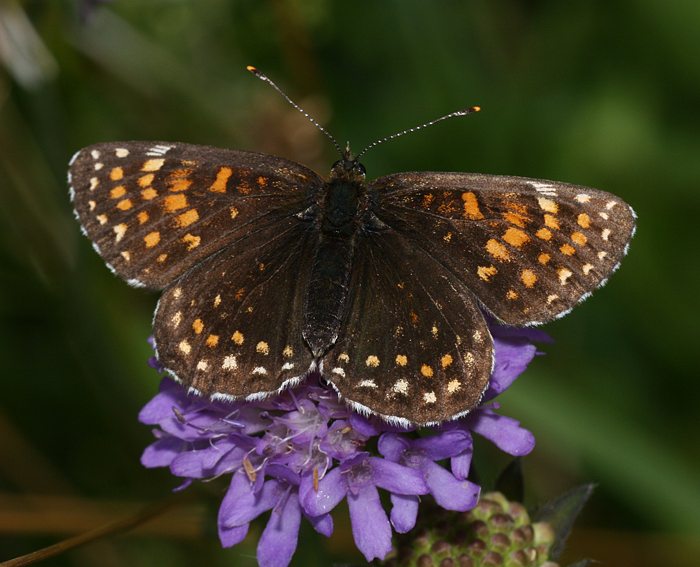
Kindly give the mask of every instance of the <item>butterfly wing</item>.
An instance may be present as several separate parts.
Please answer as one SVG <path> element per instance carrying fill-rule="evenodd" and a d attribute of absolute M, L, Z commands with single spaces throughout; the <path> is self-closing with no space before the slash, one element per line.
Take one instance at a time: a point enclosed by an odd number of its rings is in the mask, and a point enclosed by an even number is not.
<path fill-rule="evenodd" d="M 114 142 L 94 145 L 81 150 L 70 160 L 69 181 L 76 214 L 83 230 L 112 271 L 133 285 L 162 289 L 207 257 L 248 234 L 305 209 L 309 200 L 322 185 L 321 179 L 312 171 L 294 162 L 266 155 L 178 143 L 152 142 Z"/>
<path fill-rule="evenodd" d="M 369 186 L 376 202 L 375 211 L 378 217 L 391 228 L 399 231 L 462 281 L 478 298 L 485 308 L 503 322 L 514 325 L 529 325 L 547 322 L 563 315 L 603 283 L 618 266 L 634 232 L 635 215 L 631 207 L 614 195 L 586 187 L 556 182 L 515 177 L 454 173 L 401 173 L 377 179 Z"/>
<path fill-rule="evenodd" d="M 197 265 L 164 291 L 154 315 L 154 334 L 159 360 L 177 380 L 201 393 L 219 399 L 258 398 L 295 383 L 316 366 L 302 339 L 304 293 L 307 287 L 312 257 L 307 253 L 315 234 L 308 224 L 294 217 L 289 217 L 247 236 Z"/>
<path fill-rule="evenodd" d="M 478 404 L 492 372 L 493 344 L 488 328 L 473 296 L 450 271 L 434 261 L 421 249 L 396 232 L 390 230 L 378 234 L 359 237 L 350 287 L 353 293 L 345 328 L 333 349 L 323 359 L 323 372 L 340 394 L 360 410 L 379 414 L 390 421 L 406 424 L 440 422 L 465 413 Z"/>

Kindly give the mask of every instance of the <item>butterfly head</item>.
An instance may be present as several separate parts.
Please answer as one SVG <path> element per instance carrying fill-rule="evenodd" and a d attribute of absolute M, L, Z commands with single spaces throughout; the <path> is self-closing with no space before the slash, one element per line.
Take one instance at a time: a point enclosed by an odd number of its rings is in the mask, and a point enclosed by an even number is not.
<path fill-rule="evenodd" d="M 330 175 L 331 179 L 340 179 L 354 181 L 364 181 L 366 174 L 366 168 L 359 162 L 357 158 L 353 156 L 348 142 L 342 155 L 342 159 L 338 160 L 332 165 Z"/>

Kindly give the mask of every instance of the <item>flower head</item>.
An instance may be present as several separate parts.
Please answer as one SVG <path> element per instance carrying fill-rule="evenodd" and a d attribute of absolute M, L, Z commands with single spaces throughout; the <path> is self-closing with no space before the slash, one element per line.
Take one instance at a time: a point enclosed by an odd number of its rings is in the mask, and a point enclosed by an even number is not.
<path fill-rule="evenodd" d="M 426 431 L 426 436 L 354 413 L 315 375 L 293 389 L 256 402 L 221 402 L 196 397 L 167 377 L 162 380 L 160 392 L 140 411 L 139 420 L 154 427 L 155 441 L 143 452 L 142 463 L 147 467 L 169 467 L 172 474 L 183 479 L 180 490 L 196 480 L 230 475 L 230 484 L 218 513 L 218 533 L 223 547 L 230 547 L 245 539 L 251 521 L 266 512 L 271 514 L 258 543 L 258 564 L 273 567 L 288 565 L 296 549 L 301 519 L 305 518 L 321 535 L 330 536 L 333 530 L 331 511 L 342 501 L 347 500 L 355 544 L 368 560 L 385 557 L 391 548 L 392 529 L 403 534 L 414 527 L 421 497 L 431 496 L 443 509 L 466 511 L 477 505 L 480 487 L 467 479 L 472 457 L 472 432 L 482 435 L 510 454 L 522 456 L 534 448 L 534 436 L 512 419 L 498 414 L 491 399 L 508 387 L 537 353 L 530 339 L 542 339 L 531 331 L 512 331 L 502 334 L 494 327 L 495 369 L 482 405 L 466 417 Z M 392 505 L 389 517 L 380 502 L 379 489 L 389 492 Z"/>

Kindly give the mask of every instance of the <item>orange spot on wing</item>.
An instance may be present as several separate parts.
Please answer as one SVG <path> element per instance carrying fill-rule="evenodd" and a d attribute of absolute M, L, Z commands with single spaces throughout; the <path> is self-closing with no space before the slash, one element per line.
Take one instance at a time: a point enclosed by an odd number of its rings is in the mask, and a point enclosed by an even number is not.
<path fill-rule="evenodd" d="M 199 220 L 199 216 L 196 209 L 190 209 L 190 210 L 180 215 L 176 218 L 176 222 L 177 226 L 181 227 L 185 227 L 190 225 Z"/>
<path fill-rule="evenodd" d="M 141 195 L 144 200 L 150 200 L 154 199 L 158 195 L 156 190 L 152 188 L 147 188 L 141 192 Z"/>
<path fill-rule="evenodd" d="M 244 335 L 239 331 L 235 331 L 232 336 L 231 339 L 235 344 L 239 345 L 243 344 L 244 340 Z"/>
<path fill-rule="evenodd" d="M 137 182 L 140 187 L 144 188 L 149 187 L 152 183 L 154 178 L 154 174 L 153 173 L 149 173 L 140 177 L 139 178 Z"/>
<path fill-rule="evenodd" d="M 168 178 L 168 184 L 171 192 L 176 192 L 185 191 L 192 185 L 192 181 L 187 177 L 192 173 L 192 169 L 177 169 L 172 172 Z"/>
<path fill-rule="evenodd" d="M 155 246 L 159 243 L 160 239 L 160 232 L 155 231 L 148 234 L 144 237 L 144 241 L 146 245 L 146 247 L 150 248 Z"/>
<path fill-rule="evenodd" d="M 262 187 L 260 188 L 267 186 L 268 181 L 266 180 L 268 179 L 262 176 L 259 176 L 256 181 L 257 181 L 258 186 Z"/>
<path fill-rule="evenodd" d="M 206 345 L 211 348 L 212 348 L 216 347 L 219 341 L 219 337 L 220 336 L 211 334 L 207 337 L 206 341 Z"/>
<path fill-rule="evenodd" d="M 175 195 L 168 195 L 164 198 L 163 203 L 164 209 L 168 212 L 172 212 L 187 207 L 188 203 L 187 198 L 185 194 L 177 194 Z"/>
<path fill-rule="evenodd" d="M 506 221 L 523 229 L 529 221 L 530 223 L 530 218 L 528 215 L 528 209 L 524 205 L 514 202 L 505 200 L 503 204 L 509 210 L 501 214 Z"/>
<path fill-rule="evenodd" d="M 193 235 L 189 233 L 180 239 L 187 245 L 187 250 L 190 251 L 199 246 L 201 241 L 201 237 Z"/>
<path fill-rule="evenodd" d="M 579 232 L 574 232 L 571 236 L 571 240 L 576 244 L 582 246 L 586 244 L 587 242 L 587 238 L 583 233 Z"/>
<path fill-rule="evenodd" d="M 169 254 L 160 254 L 157 259 L 157 262 L 162 263 L 167 259 L 168 255 Z"/>
<path fill-rule="evenodd" d="M 196 334 L 200 334 L 202 331 L 204 327 L 203 321 L 202 320 L 198 318 L 197 320 L 196 318 L 192 324 L 192 328 Z"/>
<path fill-rule="evenodd" d="M 537 237 L 543 240 L 550 240 L 552 237 L 552 233 L 548 229 L 544 228 L 537 230 L 536 235 Z"/>
<path fill-rule="evenodd" d="M 549 214 L 545 214 L 544 216 L 544 220 L 545 226 L 550 227 L 548 228 L 558 229 L 560 228 L 558 220 L 555 216 Z"/>
<path fill-rule="evenodd" d="M 121 167 L 115 167 L 111 169 L 110 174 L 110 179 L 114 181 L 120 180 L 124 177 L 123 168 Z"/>
<path fill-rule="evenodd" d="M 518 298 L 518 294 L 514 289 L 513 291 L 512 289 L 507 292 L 506 297 L 507 299 L 512 301 L 517 299 Z"/>
<path fill-rule="evenodd" d="M 126 190 L 125 186 L 121 185 L 114 187 L 110 192 L 110 196 L 112 199 L 116 199 L 121 197 L 126 194 Z"/>
<path fill-rule="evenodd" d="M 121 210 L 124 211 L 131 209 L 133 206 L 132 200 L 128 199 L 123 199 L 117 203 L 116 207 Z"/>
<path fill-rule="evenodd" d="M 144 211 L 142 211 L 138 213 L 137 217 L 139 221 L 140 224 L 143 224 L 149 220 L 149 216 L 148 212 Z"/>
<path fill-rule="evenodd" d="M 510 261 L 510 256 L 507 250 L 503 244 L 494 239 L 489 239 L 486 244 L 486 249 L 489 254 L 495 258 L 502 261 Z"/>
<path fill-rule="evenodd" d="M 586 213 L 582 213 L 578 215 L 577 219 L 577 223 L 583 228 L 589 228 L 591 219 L 590 218 Z"/>
<path fill-rule="evenodd" d="M 431 378 L 434 374 L 434 372 L 432 368 L 428 365 L 424 363 L 421 367 L 420 371 L 423 376 L 427 378 Z"/>
<path fill-rule="evenodd" d="M 229 167 L 221 167 L 218 171 L 215 180 L 210 187 L 209 190 L 213 192 L 224 193 L 226 192 L 227 185 L 228 179 L 232 176 L 233 170 Z"/>
<path fill-rule="evenodd" d="M 476 196 L 473 192 L 466 192 L 462 194 L 462 199 L 464 202 L 464 217 L 473 220 L 479 220 L 484 218 L 484 217 L 479 208 L 478 202 Z"/>
<path fill-rule="evenodd" d="M 453 361 L 453 357 L 449 354 L 446 354 L 441 357 L 441 365 L 443 369 L 447 368 L 451 365 Z"/>
<path fill-rule="evenodd" d="M 531 288 L 533 287 L 537 280 L 536 274 L 532 270 L 526 269 L 521 272 L 521 280 L 526 287 Z"/>
<path fill-rule="evenodd" d="M 529 241 L 530 237 L 523 231 L 519 229 L 513 228 L 508 228 L 502 237 L 504 241 L 511 245 L 515 247 L 520 247 Z"/>
<path fill-rule="evenodd" d="M 492 266 L 485 267 L 480 265 L 477 270 L 477 274 L 479 278 L 487 282 L 490 281 L 491 276 L 495 275 L 498 271 L 496 267 Z"/>
<path fill-rule="evenodd" d="M 575 250 L 572 246 L 568 244 L 565 244 L 560 247 L 560 251 L 565 255 L 570 256 L 574 254 Z"/>
<path fill-rule="evenodd" d="M 538 257 L 538 259 L 539 263 L 545 265 L 550 261 L 551 257 L 549 254 L 545 253 L 541 253 Z"/>

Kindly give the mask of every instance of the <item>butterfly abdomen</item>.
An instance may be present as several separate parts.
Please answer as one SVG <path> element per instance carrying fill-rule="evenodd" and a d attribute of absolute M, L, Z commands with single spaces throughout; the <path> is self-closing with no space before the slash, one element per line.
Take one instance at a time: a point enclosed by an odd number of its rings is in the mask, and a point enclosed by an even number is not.
<path fill-rule="evenodd" d="M 358 213 L 366 194 L 364 183 L 358 180 L 332 178 L 326 185 L 320 209 L 320 230 L 304 310 L 305 314 L 304 337 L 315 357 L 321 357 L 332 347 L 336 340 L 346 316 L 347 310 L 349 284 L 358 230 L 359 230 Z"/>

